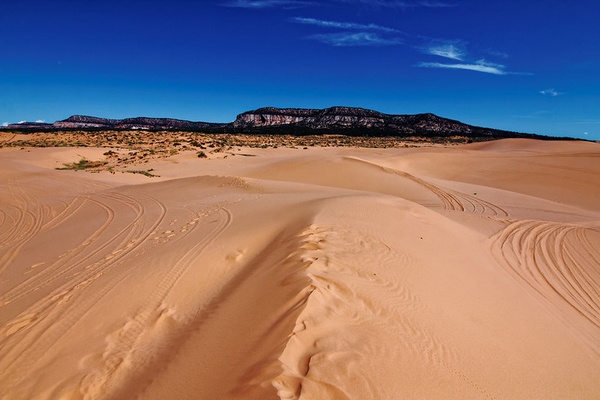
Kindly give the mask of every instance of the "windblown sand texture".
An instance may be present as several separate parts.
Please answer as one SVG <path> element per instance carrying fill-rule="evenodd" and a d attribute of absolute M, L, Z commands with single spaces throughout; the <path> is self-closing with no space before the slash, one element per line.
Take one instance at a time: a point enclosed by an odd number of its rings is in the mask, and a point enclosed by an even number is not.
<path fill-rule="evenodd" d="M 244 155 L 204 159 L 188 153 L 148 163 L 158 177 L 106 172 L 60 171 L 54 168 L 84 157 L 99 161 L 106 148 L 0 149 L 0 394 L 5 399 L 600 399 L 600 145 L 594 143 L 505 140 L 483 144 L 407 149 L 314 148 L 243 149 Z"/>

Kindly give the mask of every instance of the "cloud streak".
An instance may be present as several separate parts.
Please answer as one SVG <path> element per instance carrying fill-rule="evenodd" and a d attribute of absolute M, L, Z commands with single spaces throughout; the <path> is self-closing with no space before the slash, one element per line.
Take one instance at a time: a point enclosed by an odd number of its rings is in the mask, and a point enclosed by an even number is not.
<path fill-rule="evenodd" d="M 425 54 L 457 61 L 453 63 L 449 62 L 421 62 L 415 66 L 422 68 L 430 68 L 464 70 L 485 73 L 495 75 L 532 75 L 529 73 L 522 73 L 506 71 L 506 66 L 502 64 L 494 63 L 488 61 L 482 58 L 474 62 L 474 58 L 468 56 L 467 47 L 468 43 L 461 40 L 425 39 L 426 44 L 419 47 L 418 48 Z M 551 95 L 551 92 L 546 93 L 542 90 L 541 94 Z M 509 56 L 503 53 L 502 58 L 506 58 Z"/>
<path fill-rule="evenodd" d="M 505 75 L 509 74 L 505 70 L 505 66 L 498 64 L 490 63 L 483 60 L 480 60 L 474 63 L 463 63 L 449 64 L 433 62 L 424 62 L 417 64 L 418 67 L 425 68 L 455 69 L 473 71 L 497 75 Z"/>
<path fill-rule="evenodd" d="M 420 68 L 450 69 L 471 71 L 495 75 L 509 75 L 518 73 L 507 72 L 505 65 L 492 63 L 482 59 L 476 61 L 468 60 L 467 43 L 461 40 L 452 40 L 428 38 L 423 36 L 407 34 L 397 29 L 372 23 L 362 23 L 342 21 L 335 21 L 310 17 L 293 17 L 289 21 L 299 24 L 315 26 L 320 28 L 344 30 L 344 32 L 326 33 L 320 33 L 307 36 L 307 38 L 335 47 L 345 47 L 388 46 L 405 44 L 419 50 L 425 54 L 445 58 L 456 62 L 421 62 L 415 65 Z M 453 7 L 457 5 L 435 0 L 407 1 L 397 0 L 336 0 L 343 3 L 363 4 L 377 7 L 400 8 L 443 8 Z M 247 8 L 253 9 L 280 7 L 292 8 L 303 7 L 318 4 L 307 0 L 232 0 L 222 5 L 230 7 Z M 548 89 L 539 92 L 544 95 L 556 96 L 560 94 L 552 89 Z M 421 42 L 420 46 L 414 42 Z M 506 58 L 506 54 L 501 55 Z"/>
<path fill-rule="evenodd" d="M 346 22 L 342 22 L 322 20 L 311 18 L 296 17 L 291 20 L 301 24 L 314 25 L 322 27 L 331 28 L 343 29 L 358 30 L 373 30 L 385 32 L 399 32 L 398 30 L 391 28 L 374 24 L 365 24 Z"/>
<path fill-rule="evenodd" d="M 466 54 L 465 50 L 462 48 L 465 46 L 449 43 L 444 44 L 433 45 L 424 49 L 425 53 L 433 55 L 451 59 L 459 61 L 463 61 Z"/>
<path fill-rule="evenodd" d="M 385 37 L 388 33 L 401 33 L 399 30 L 375 24 L 366 24 L 350 22 L 322 20 L 314 18 L 296 17 L 290 20 L 300 24 L 317 26 L 323 28 L 343 29 L 346 32 L 315 34 L 307 37 L 314 40 L 336 47 L 369 46 L 386 46 L 395 45 L 403 43 L 403 39 Z M 377 33 L 371 31 L 377 31 Z"/>
<path fill-rule="evenodd" d="M 547 89 L 539 91 L 539 93 L 545 96 L 556 97 L 561 95 L 565 93 L 558 92 L 557 90 L 556 90 L 552 88 L 548 89 Z"/>
<path fill-rule="evenodd" d="M 230 1 L 222 4 L 222 6 L 236 8 L 260 9 L 265 8 L 283 7 L 288 8 L 297 8 L 306 7 L 314 4 L 313 2 L 297 0 L 237 0 L 233 1 Z"/>
<path fill-rule="evenodd" d="M 386 39 L 374 33 L 368 32 L 339 32 L 341 33 L 321 34 L 311 35 L 310 38 L 335 47 L 366 46 L 385 46 L 401 44 L 403 40 L 397 39 Z"/>

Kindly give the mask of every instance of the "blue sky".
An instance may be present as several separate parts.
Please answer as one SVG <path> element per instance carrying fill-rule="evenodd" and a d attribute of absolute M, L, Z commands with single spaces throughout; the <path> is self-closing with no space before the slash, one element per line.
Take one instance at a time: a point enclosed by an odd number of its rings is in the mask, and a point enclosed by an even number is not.
<path fill-rule="evenodd" d="M 596 0 L 486 0 L 204 0 L 118 0 L 3 0 L 0 9 L 0 123 L 42 120 L 50 122 L 78 114 L 115 118 L 142 116 L 181 118 L 198 121 L 231 122 L 242 111 L 265 106 L 321 108 L 337 105 L 357 106 L 397 114 L 430 112 L 471 124 L 508 130 L 600 140 L 600 3 Z"/>

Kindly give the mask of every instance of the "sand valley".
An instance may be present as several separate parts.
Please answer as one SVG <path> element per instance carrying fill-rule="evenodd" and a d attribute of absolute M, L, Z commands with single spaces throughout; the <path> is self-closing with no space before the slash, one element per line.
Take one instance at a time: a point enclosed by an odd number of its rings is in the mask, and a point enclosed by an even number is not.
<path fill-rule="evenodd" d="M 308 146 L 231 146 L 215 153 L 206 144 L 203 158 L 196 149 L 166 148 L 159 154 L 131 155 L 132 150 L 96 144 L 92 147 L 6 147 L 0 149 L 0 395 L 1 399 L 595 399 L 600 391 L 600 146 L 596 143 L 509 139 L 491 142 L 449 146 L 376 148 Z M 97 171 L 58 168 L 83 160 L 101 162 Z"/>

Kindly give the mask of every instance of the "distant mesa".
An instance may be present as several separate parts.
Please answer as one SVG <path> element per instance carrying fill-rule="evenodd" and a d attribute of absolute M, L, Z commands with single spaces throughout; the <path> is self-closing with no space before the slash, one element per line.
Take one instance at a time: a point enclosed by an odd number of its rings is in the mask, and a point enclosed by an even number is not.
<path fill-rule="evenodd" d="M 166 118 L 152 118 L 142 117 L 122 119 L 108 119 L 89 116 L 75 115 L 52 124 L 26 123 L 8 125 L 4 129 L 36 131 L 57 130 L 146 130 L 189 131 L 211 133 L 251 133 L 304 135 L 313 134 L 341 134 L 351 136 L 445 137 L 458 136 L 482 140 L 502 138 L 550 138 L 543 136 L 472 126 L 458 121 L 440 117 L 430 113 L 401 115 L 387 114 L 367 109 L 350 107 L 333 107 L 322 109 L 283 108 L 267 107 L 241 113 L 232 123 L 195 122 Z"/>
<path fill-rule="evenodd" d="M 219 124 L 214 124 L 202 122 L 194 122 L 183 120 L 164 118 L 154 118 L 142 117 L 122 119 L 109 119 L 87 116 L 75 115 L 64 120 L 55 122 L 53 126 L 59 129 L 81 129 L 92 128 L 126 130 L 135 129 L 158 130 L 189 130 L 193 131 L 206 129 Z"/>
<path fill-rule="evenodd" d="M 29 122 L 26 121 L 13 124 L 8 124 L 4 126 L 0 127 L 0 128 L 5 129 L 17 130 L 22 129 L 32 129 L 36 130 L 37 129 L 41 130 L 52 129 L 54 128 L 54 124 L 45 123 L 39 122 Z"/>
<path fill-rule="evenodd" d="M 340 133 L 348 135 L 373 136 L 427 136 L 436 137 L 440 136 L 515 137 L 525 137 L 530 135 L 473 126 L 453 120 L 440 117 L 430 113 L 402 115 L 386 114 L 368 109 L 345 107 L 334 107 L 322 109 L 275 108 L 269 107 L 246 112 L 239 115 L 231 125 L 235 132 L 264 132 L 302 134 L 327 133 Z"/>

